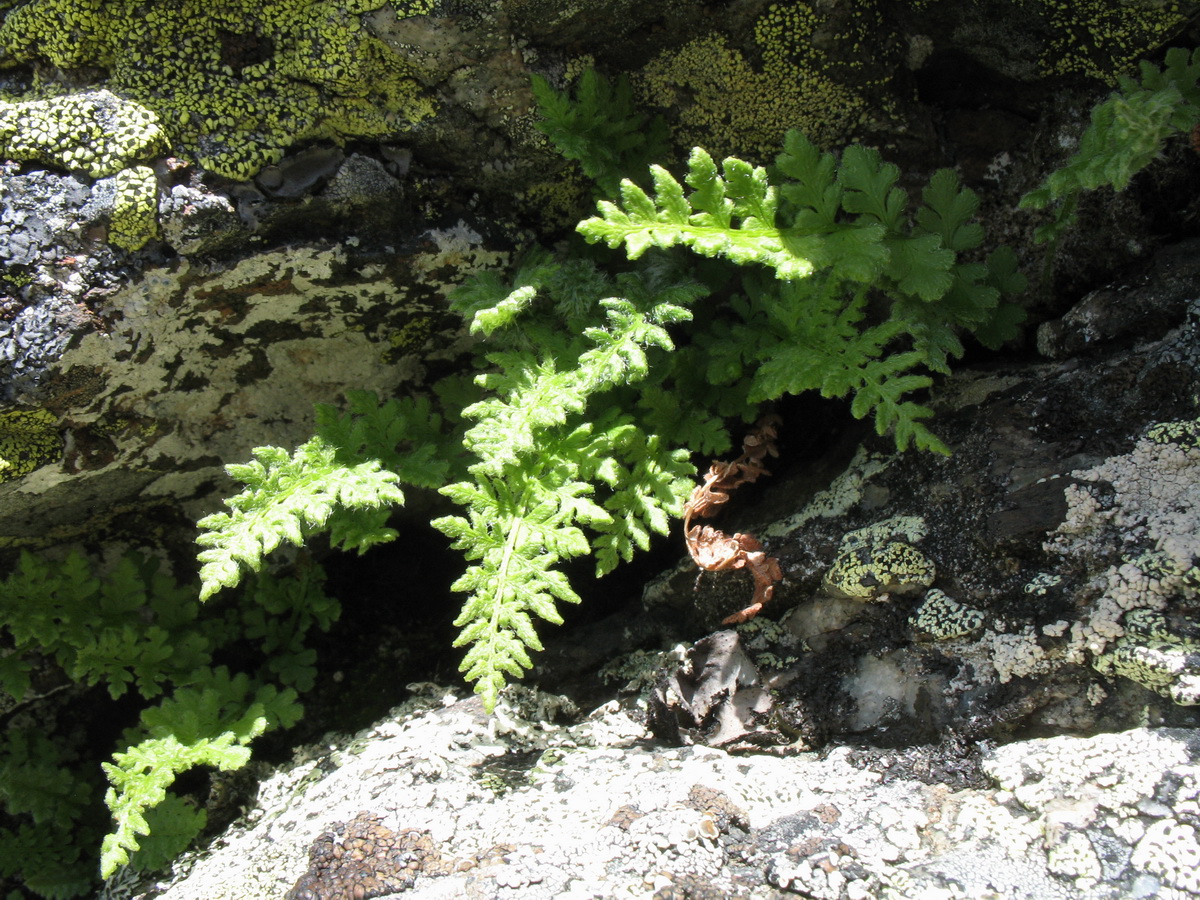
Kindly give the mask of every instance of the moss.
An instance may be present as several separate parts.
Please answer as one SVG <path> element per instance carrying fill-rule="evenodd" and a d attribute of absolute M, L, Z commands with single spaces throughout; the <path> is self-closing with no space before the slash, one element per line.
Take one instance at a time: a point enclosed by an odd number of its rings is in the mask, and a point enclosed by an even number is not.
<path fill-rule="evenodd" d="M 679 49 L 665 52 L 643 69 L 638 85 L 644 102 L 662 107 L 681 106 L 675 138 L 685 145 L 705 145 L 717 155 L 739 153 L 767 160 L 774 155 L 787 129 L 798 128 L 814 143 L 826 147 L 844 143 L 865 120 L 869 104 L 864 90 L 873 86 L 866 79 L 864 42 L 879 25 L 873 4 L 867 2 L 842 3 L 846 13 L 835 24 L 804 3 L 771 5 L 756 22 L 754 33 L 758 65 L 716 33 L 698 38 Z M 887 71 L 887 64 L 869 67 L 873 72 Z"/>
<path fill-rule="evenodd" d="M 0 413 L 0 482 L 20 478 L 60 457 L 63 449 L 63 440 L 58 430 L 55 417 L 47 410 L 16 410 Z"/>
<path fill-rule="evenodd" d="M 408 65 L 362 26 L 362 13 L 384 6 L 383 1 L 223 0 L 143 4 L 129 0 L 33 0 L 9 13 L 0 29 L 0 50 L 19 62 L 46 60 L 61 68 L 97 66 L 108 70 L 107 87 L 134 105 L 151 111 L 177 151 L 219 175 L 241 180 L 252 176 L 265 164 L 278 162 L 294 142 L 313 139 L 383 138 L 433 114 L 432 102 L 424 96 Z M 50 131 L 74 101 L 71 95 L 44 100 L 45 107 L 35 107 L 37 131 Z M 114 155 L 103 131 L 87 135 L 88 158 Z M 421 15 L 430 12 L 434 0 L 411 0 L 397 5 L 402 14 Z M 59 155 L 52 161 L 76 169 L 75 158 Z"/>
<path fill-rule="evenodd" d="M 123 170 L 116 175 L 116 190 L 109 232 L 109 241 L 115 245 L 130 250 L 140 249 L 151 238 L 157 235 L 158 184 L 153 169 L 142 166 Z"/>

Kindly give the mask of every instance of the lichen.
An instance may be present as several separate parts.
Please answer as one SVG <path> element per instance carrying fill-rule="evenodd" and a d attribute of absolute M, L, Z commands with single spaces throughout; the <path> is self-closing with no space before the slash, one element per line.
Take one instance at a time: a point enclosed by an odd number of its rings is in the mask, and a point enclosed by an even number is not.
<path fill-rule="evenodd" d="M 143 165 L 119 171 L 116 176 L 116 188 L 108 238 L 112 244 L 130 250 L 139 249 L 157 234 L 158 183 L 153 170 Z"/>
<path fill-rule="evenodd" d="M 977 609 L 961 604 L 938 589 L 930 589 L 909 618 L 909 624 L 917 633 L 928 636 L 935 640 L 948 640 L 968 635 L 978 630 L 984 624 L 984 613 Z"/>
<path fill-rule="evenodd" d="M 158 116 L 151 110 L 136 102 L 116 96 L 110 90 L 102 89 L 42 99 L 11 101 L 0 99 L 0 153 L 14 160 L 39 162 L 84 172 L 93 178 L 113 175 L 132 163 L 165 151 L 168 144 Z"/>
<path fill-rule="evenodd" d="M 1132 866 L 1156 876 L 1166 885 L 1179 891 L 1175 896 L 1193 896 L 1200 891 L 1200 840 L 1193 825 L 1173 818 L 1166 818 L 1151 824 L 1135 849 L 1130 861 Z"/>
<path fill-rule="evenodd" d="M 1147 429 L 1146 438 L 1154 443 L 1165 445 L 1172 444 L 1186 449 L 1195 448 L 1200 448 L 1200 419 L 1158 423 Z"/>
<path fill-rule="evenodd" d="M 63 451 L 63 440 L 58 430 L 55 417 L 47 410 L 35 409 L 31 410 L 11 410 L 0 414 L 0 482 L 22 477 L 58 458 Z"/>
<path fill-rule="evenodd" d="M 1163 613 L 1141 608 L 1124 616 L 1125 634 L 1094 660 L 1093 667 L 1105 674 L 1116 674 L 1133 680 L 1180 705 L 1189 706 L 1200 705 L 1200 643 L 1197 639 L 1197 633 L 1189 634 L 1174 627 Z"/>
<path fill-rule="evenodd" d="M 764 537 L 785 537 L 816 518 L 832 519 L 843 515 L 863 499 L 870 480 L 891 466 L 891 458 L 869 452 L 861 445 L 845 470 L 833 480 L 828 488 L 817 493 L 800 512 L 771 524 L 764 532 Z"/>
<path fill-rule="evenodd" d="M 1175 0 L 1153 0 L 1149 2 L 1129 2 L 1125 0 L 1023 0 L 1044 15 L 1054 34 L 1045 50 L 1041 62 L 1044 73 L 1058 75 L 1083 75 L 1111 82 L 1135 66 L 1137 59 L 1148 51 L 1160 45 L 1182 26 L 1186 17 Z"/>
<path fill-rule="evenodd" d="M 843 539 L 837 555 L 823 582 L 824 589 L 833 595 L 866 601 L 878 599 L 886 594 L 915 592 L 931 586 L 937 573 L 934 563 L 912 545 L 925 537 L 925 525 L 919 517 L 897 516 L 849 533 Z"/>
<path fill-rule="evenodd" d="M 1071 654 L 1076 663 L 1106 659 L 1110 643 L 1125 635 L 1124 621 L 1133 610 L 1164 610 L 1194 601 L 1200 589 L 1194 562 L 1200 555 L 1200 478 L 1200 449 L 1189 442 L 1195 428 L 1194 419 L 1153 425 L 1129 453 L 1111 457 L 1095 467 L 1070 473 L 1076 481 L 1064 490 L 1069 512 L 1047 546 L 1048 550 L 1070 555 L 1111 553 L 1114 546 L 1120 549 L 1120 559 L 1096 579 L 1102 593 L 1071 629 Z"/>
<path fill-rule="evenodd" d="M 383 138 L 433 114 L 432 102 L 424 96 L 410 66 L 364 28 L 361 15 L 384 5 L 382 0 L 355 0 L 351 2 L 276 0 L 260 3 L 245 0 L 194 0 L 146 5 L 130 0 L 33 0 L 11 11 L 0 28 L 0 53 L 18 62 L 47 61 L 64 70 L 93 65 L 108 70 L 106 86 L 133 107 L 149 111 L 167 135 L 176 152 L 227 178 L 247 179 L 267 163 L 277 163 L 294 142 L 313 139 Z M 65 113 L 78 120 L 76 94 L 38 99 L 23 112 L 35 133 L 49 133 Z M 88 135 L 83 161 L 114 156 L 110 134 Z M 397 5 L 402 15 L 424 15 L 432 9 L 433 0 L 411 0 Z M 72 168 L 80 151 L 75 146 L 73 155 L 40 160 Z"/>
<path fill-rule="evenodd" d="M 866 81 L 851 70 L 867 71 L 861 59 L 864 38 L 880 25 L 872 2 L 843 3 L 849 20 L 836 24 L 832 50 L 817 49 L 826 41 L 813 41 L 825 21 L 808 3 L 770 5 L 754 26 L 755 51 L 761 62 L 756 64 L 719 34 L 702 35 L 680 48 L 666 51 L 644 68 L 636 82 L 644 103 L 661 107 L 681 106 L 675 136 L 682 145 L 704 145 L 716 155 L 737 153 L 771 159 L 788 129 L 798 128 L 817 145 L 828 146 L 845 142 L 867 116 Z M 888 71 L 885 65 L 873 67 L 875 71 Z"/>

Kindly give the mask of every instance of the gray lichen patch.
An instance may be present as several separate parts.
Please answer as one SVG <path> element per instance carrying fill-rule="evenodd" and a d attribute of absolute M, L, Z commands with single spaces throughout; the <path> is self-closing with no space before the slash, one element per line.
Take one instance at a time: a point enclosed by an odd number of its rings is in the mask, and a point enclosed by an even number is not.
<path fill-rule="evenodd" d="M 532 721 L 502 696 L 505 716 L 499 723 L 483 715 L 477 700 L 457 701 L 443 689 L 353 737 L 330 735 L 266 778 L 251 810 L 203 851 L 189 853 L 159 887 L 163 900 L 275 900 L 295 885 L 294 897 L 374 897 L 385 881 L 398 885 L 415 876 L 402 897 L 520 897 L 524 900 L 603 897 L 775 897 L 782 891 L 841 900 L 1004 897 L 1109 900 L 1116 896 L 1194 896 L 1198 847 L 1192 815 L 1200 792 L 1200 736 L 1194 730 L 1140 729 L 1088 738 L 1062 737 L 1012 742 L 987 752 L 979 761 L 988 781 L 951 791 L 892 766 L 887 777 L 843 748 L 827 754 L 736 755 L 704 746 L 673 748 L 656 744 L 613 702 L 570 725 Z M 492 759 L 541 754 L 523 787 L 498 795 L 478 785 L 478 771 Z"/>
<path fill-rule="evenodd" d="M 1095 467 L 1071 473 L 1079 482 L 1065 488 L 1068 514 L 1047 545 L 1047 550 L 1064 555 L 1102 557 L 1119 548 L 1121 559 L 1097 575 L 1093 585 L 1099 596 L 1071 629 L 1071 655 L 1076 661 L 1103 660 L 1111 643 L 1126 636 L 1126 616 L 1134 610 L 1167 611 L 1198 597 L 1195 560 L 1200 557 L 1200 448 L 1188 444 L 1193 422 L 1170 422 L 1151 427 L 1129 453 L 1111 457 Z M 1130 634 L 1121 653 L 1133 666 L 1133 641 L 1141 639 Z"/>
<path fill-rule="evenodd" d="M 868 451 L 861 446 L 844 471 L 832 480 L 828 488 L 819 492 L 803 508 L 800 512 L 774 523 L 764 530 L 765 537 L 785 537 L 815 519 L 821 518 L 830 519 L 843 515 L 862 499 L 867 486 L 874 477 L 887 469 L 891 463 L 891 459 Z"/>

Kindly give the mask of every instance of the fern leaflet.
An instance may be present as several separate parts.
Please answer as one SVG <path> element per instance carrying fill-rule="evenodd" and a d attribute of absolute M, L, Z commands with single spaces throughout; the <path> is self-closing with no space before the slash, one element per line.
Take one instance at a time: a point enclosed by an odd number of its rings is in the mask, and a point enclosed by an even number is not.
<path fill-rule="evenodd" d="M 101 851 L 101 873 L 106 878 L 129 861 L 129 853 L 140 848 L 138 837 L 151 833 L 145 811 L 163 802 L 177 774 L 197 766 L 210 765 L 222 770 L 238 769 L 250 759 L 246 745 L 270 727 L 288 727 L 298 721 L 300 710 L 294 691 L 254 685 L 246 675 L 231 676 L 224 668 L 215 669 L 205 683 L 175 691 L 172 697 L 141 713 L 142 737 L 103 766 L 111 785 L 104 798 L 115 819 L 116 830 L 105 837 Z"/>

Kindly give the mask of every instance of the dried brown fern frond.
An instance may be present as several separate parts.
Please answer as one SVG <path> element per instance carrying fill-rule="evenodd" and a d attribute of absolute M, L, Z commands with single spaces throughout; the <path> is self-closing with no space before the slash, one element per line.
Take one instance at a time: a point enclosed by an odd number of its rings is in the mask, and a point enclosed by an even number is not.
<path fill-rule="evenodd" d="M 690 555 L 703 571 L 721 571 L 746 568 L 754 579 L 755 591 L 750 605 L 725 619 L 722 624 L 735 624 L 751 620 L 772 597 L 775 583 L 783 578 L 777 558 L 767 556 L 758 540 L 751 535 L 739 533 L 731 536 L 709 525 L 691 525 L 692 518 L 709 518 L 730 499 L 729 493 L 744 483 L 754 483 L 759 476 L 770 474 L 763 464 L 766 457 L 778 455 L 775 443 L 779 416 L 769 415 L 760 420 L 743 440 L 743 455 L 731 462 L 713 461 L 701 485 L 697 486 L 684 508 L 685 538 Z"/>

